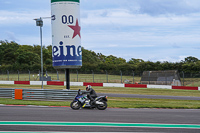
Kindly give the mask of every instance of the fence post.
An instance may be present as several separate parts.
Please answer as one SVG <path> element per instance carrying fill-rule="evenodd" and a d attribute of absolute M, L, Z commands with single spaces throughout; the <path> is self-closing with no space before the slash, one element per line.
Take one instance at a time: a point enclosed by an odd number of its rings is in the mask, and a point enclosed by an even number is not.
<path fill-rule="evenodd" d="M 57 80 L 59 80 L 59 75 L 58 70 L 56 70 L 57 72 Z"/>
<path fill-rule="evenodd" d="M 7 69 L 8 80 L 9 82 L 9 71 Z"/>
<path fill-rule="evenodd" d="M 120 69 L 121 77 L 121 84 L 122 82 L 122 71 Z"/>
<path fill-rule="evenodd" d="M 140 75 L 141 78 L 143 75 L 143 72 L 140 72 L 139 76 Z M 140 80 L 141 85 L 142 83 L 141 84 L 142 79 L 141 81 L 142 78 Z"/>
<path fill-rule="evenodd" d="M 184 72 L 182 70 L 183 78 L 183 87 L 184 85 Z"/>
<path fill-rule="evenodd" d="M 39 77 L 39 81 L 41 81 L 41 74 L 39 69 L 39 75 L 38 75 Z"/>
<path fill-rule="evenodd" d="M 77 83 L 78 81 L 78 70 L 76 70 L 77 72 Z"/>
<path fill-rule="evenodd" d="M 46 69 L 46 78 L 48 74 L 48 73 Z"/>
<path fill-rule="evenodd" d="M 108 74 L 107 70 L 105 70 L 106 72 L 107 84 L 108 82 Z"/>
<path fill-rule="evenodd" d="M 93 75 L 93 84 L 94 82 L 94 72 L 95 71 L 91 70 Z"/>
<path fill-rule="evenodd" d="M 66 81 L 66 89 L 70 90 L 70 70 L 69 69 L 65 69 Z"/>
<path fill-rule="evenodd" d="M 18 82 L 19 80 L 19 70 L 17 70 L 18 72 Z"/>
<path fill-rule="evenodd" d="M 29 72 L 29 82 L 30 80 L 30 70 L 28 70 Z"/>
<path fill-rule="evenodd" d="M 149 85 L 150 83 L 150 72 L 149 70 L 148 81 L 149 79 Z"/>
<path fill-rule="evenodd" d="M 57 80 L 59 80 L 59 74 L 57 69 Z"/>
<path fill-rule="evenodd" d="M 167 86 L 167 78 L 166 71 L 164 72 L 165 74 L 165 83 Z"/>

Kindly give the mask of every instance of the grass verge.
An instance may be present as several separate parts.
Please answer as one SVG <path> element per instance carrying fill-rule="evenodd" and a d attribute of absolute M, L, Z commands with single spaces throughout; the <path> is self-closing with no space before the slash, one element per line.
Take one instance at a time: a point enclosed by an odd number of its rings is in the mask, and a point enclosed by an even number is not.
<path fill-rule="evenodd" d="M 109 98 L 108 99 L 108 107 L 119 108 L 161 108 L 180 109 L 200 109 L 200 103 L 199 101 L 191 100 L 177 100 L 159 99 L 148 99 L 130 98 L 119 98 L 111 97 Z M 28 105 L 53 106 L 70 106 L 71 101 L 35 101 L 21 100 L 17 100 L 4 98 L 0 98 L 0 102 L 1 104 L 12 105 Z"/>
<path fill-rule="evenodd" d="M 113 97 L 109 99 L 109 107 L 129 108 L 162 108 L 179 109 L 200 109 L 200 103 L 199 101 L 191 100 L 178 100 L 160 99 L 150 99 L 132 98 L 115 98 Z"/>
<path fill-rule="evenodd" d="M 11 105 L 30 105 L 45 106 L 69 106 L 71 101 L 43 101 L 27 100 L 18 100 L 7 98 L 0 98 L 0 104 Z"/>

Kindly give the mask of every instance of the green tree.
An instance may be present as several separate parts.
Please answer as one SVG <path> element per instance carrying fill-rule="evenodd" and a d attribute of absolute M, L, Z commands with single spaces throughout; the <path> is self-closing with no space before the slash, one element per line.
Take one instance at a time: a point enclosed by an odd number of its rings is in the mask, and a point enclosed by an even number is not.
<path fill-rule="evenodd" d="M 100 63 L 100 61 L 97 55 L 94 51 L 90 51 L 85 49 L 82 47 L 82 61 L 85 62 L 92 64 Z"/>
<path fill-rule="evenodd" d="M 108 64 L 125 64 L 126 62 L 126 60 L 122 58 L 118 58 L 112 55 L 110 55 L 105 58 L 105 63 Z"/>
<path fill-rule="evenodd" d="M 23 64 L 31 65 L 40 63 L 40 58 L 38 54 L 31 52 L 23 52 L 19 54 L 17 58 L 17 61 L 20 65 Z"/>
<path fill-rule="evenodd" d="M 98 58 L 103 64 L 105 61 L 106 56 L 101 53 L 97 53 Z"/>
<path fill-rule="evenodd" d="M 195 57 L 190 56 L 186 58 L 185 59 L 185 63 L 193 63 L 199 61 L 199 59 Z"/>
<path fill-rule="evenodd" d="M 138 64 L 144 62 L 144 61 L 145 60 L 132 58 L 126 63 L 131 64 Z"/>
<path fill-rule="evenodd" d="M 15 56 L 17 49 L 18 51 L 19 45 L 17 43 L 13 42 L 1 41 L 0 49 L 2 50 L 0 50 L 1 58 L 2 58 L 0 62 L 2 63 L 0 64 L 15 64 L 16 62 L 16 57 L 17 59 L 16 54 Z"/>

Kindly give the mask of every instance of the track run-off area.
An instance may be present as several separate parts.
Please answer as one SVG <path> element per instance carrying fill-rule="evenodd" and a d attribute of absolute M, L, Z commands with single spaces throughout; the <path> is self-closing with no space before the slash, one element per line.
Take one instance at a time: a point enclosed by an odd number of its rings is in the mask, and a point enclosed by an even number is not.
<path fill-rule="evenodd" d="M 200 118 L 197 116 L 200 116 L 200 111 L 197 109 L 137 109 L 109 108 L 103 111 L 95 109 L 87 109 L 73 110 L 68 107 L 58 107 L 36 106 L 32 106 L 0 105 L 0 132 L 24 132 L 28 133 L 32 132 L 36 133 L 37 132 L 192 132 L 200 132 Z"/>

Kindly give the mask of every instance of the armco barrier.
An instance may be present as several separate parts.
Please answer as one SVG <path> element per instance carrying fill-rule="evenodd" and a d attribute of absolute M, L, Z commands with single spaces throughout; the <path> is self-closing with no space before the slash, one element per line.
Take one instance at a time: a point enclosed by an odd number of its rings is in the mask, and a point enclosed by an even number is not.
<path fill-rule="evenodd" d="M 184 86 L 172 86 L 172 89 L 178 89 L 191 90 L 198 90 L 198 87 L 194 87 Z"/>
<path fill-rule="evenodd" d="M 64 82 L 58 81 L 47 81 L 47 85 L 55 85 L 64 86 Z"/>
<path fill-rule="evenodd" d="M 30 85 L 30 81 L 14 81 L 14 84 L 19 84 Z"/>
<path fill-rule="evenodd" d="M 12 98 L 12 96 L 14 89 L 10 88 L 8 89 L 4 88 L 0 88 L 0 97 Z"/>
<path fill-rule="evenodd" d="M 83 82 L 70 82 L 70 86 L 83 86 Z M 66 82 L 64 82 L 64 86 L 66 86 Z"/>
<path fill-rule="evenodd" d="M 23 89 L 23 99 L 28 100 L 41 100 L 39 99 L 48 100 L 70 100 L 74 98 L 77 93 L 77 91 L 75 90 L 58 90 L 42 89 Z"/>
<path fill-rule="evenodd" d="M 103 83 L 103 87 L 124 87 L 124 84 L 116 83 Z"/>
<path fill-rule="evenodd" d="M 147 88 L 147 85 L 141 84 L 125 84 L 125 87 L 129 87 L 142 88 Z"/>
<path fill-rule="evenodd" d="M 30 81 L 30 85 L 42 85 L 42 81 Z M 47 85 L 47 81 L 43 81 L 43 85 Z"/>
<path fill-rule="evenodd" d="M 14 81 L 0 81 L 0 84 L 14 84 Z"/>
<path fill-rule="evenodd" d="M 93 86 L 99 86 L 103 87 L 103 83 L 88 83 L 84 82 L 83 85 L 84 86 L 90 85 Z"/>
<path fill-rule="evenodd" d="M 77 94 L 77 90 L 60 90 L 44 89 L 21 89 L 5 88 L 0 88 L 0 97 L 3 97 L 16 99 L 33 100 L 72 100 L 75 96 Z"/>
<path fill-rule="evenodd" d="M 172 86 L 168 85 L 147 85 L 147 88 L 156 88 L 161 89 L 159 88 L 164 89 L 172 89 Z"/>
<path fill-rule="evenodd" d="M 90 85 L 94 86 L 109 87 L 125 87 L 142 88 L 155 88 L 172 89 L 176 89 L 193 90 L 200 90 L 200 87 L 196 87 L 182 86 L 160 85 L 154 85 L 138 84 L 130 84 L 114 83 L 95 83 L 79 82 L 70 82 L 70 86 L 85 86 Z M 0 84 L 17 84 L 34 85 L 42 85 L 42 81 L 0 81 Z M 43 85 L 57 85 L 66 86 L 66 82 L 62 81 L 43 81 Z"/>

